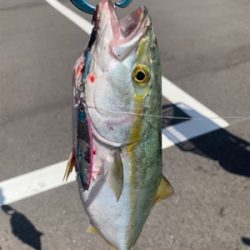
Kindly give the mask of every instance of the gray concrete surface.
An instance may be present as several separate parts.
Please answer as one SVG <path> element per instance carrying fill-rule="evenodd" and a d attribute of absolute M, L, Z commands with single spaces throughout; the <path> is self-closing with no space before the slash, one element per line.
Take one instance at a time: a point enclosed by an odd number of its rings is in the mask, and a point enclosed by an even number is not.
<path fill-rule="evenodd" d="M 64 160 L 69 155 L 71 139 L 71 74 L 74 61 L 80 54 L 87 40 L 87 35 L 42 0 L 0 0 L 0 175 L 0 181 Z M 229 120 L 230 126 L 227 130 L 214 132 L 164 151 L 164 171 L 173 184 L 176 193 L 172 198 L 157 205 L 152 212 L 135 249 L 180 250 L 246 250 L 250 248 L 250 121 L 240 122 Z M 148 6 L 152 16 L 160 47 L 163 74 L 201 102 L 220 115 L 250 115 L 250 80 L 250 49 L 250 2 L 245 0 L 212 0 L 160 1 L 138 0 L 127 9 L 119 12 L 123 15 L 141 4 Z M 75 183 L 12 204 L 12 216 L 0 211 L 0 250 L 10 250 L 43 249 L 47 250 L 110 249 L 99 236 L 85 234 L 89 221 L 81 206 Z M 69 7 L 79 13 L 68 1 L 62 1 Z"/>

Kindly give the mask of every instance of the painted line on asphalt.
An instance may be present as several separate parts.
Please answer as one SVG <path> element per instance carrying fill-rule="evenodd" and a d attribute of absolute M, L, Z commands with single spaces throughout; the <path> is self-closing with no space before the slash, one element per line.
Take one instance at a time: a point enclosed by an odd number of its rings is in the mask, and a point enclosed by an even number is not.
<path fill-rule="evenodd" d="M 182 110 L 189 116 L 194 118 L 194 120 L 187 121 L 176 125 L 165 128 L 162 132 L 163 144 L 163 150 L 174 145 L 191 139 L 196 137 L 216 130 L 220 128 L 225 128 L 230 125 L 215 113 L 206 107 L 198 101 L 175 85 L 163 76 L 162 81 L 162 91 L 163 96 Z M 62 186 L 75 180 L 75 174 L 71 175 L 66 183 L 62 180 L 66 166 L 66 161 L 58 163 L 17 177 L 1 182 L 0 185 L 0 205 L 13 203 L 46 191 Z M 70 20 L 84 31 L 89 34 L 92 28 L 91 24 L 80 16 L 56 0 L 44 0 L 47 2 L 54 8 Z M 208 118 L 210 117 L 217 118 L 212 120 Z"/>
<path fill-rule="evenodd" d="M 65 161 L 58 163 L 29 173 L 15 177 L 11 179 L 4 181 L 0 183 L 0 202 L 2 201 L 2 204 L 9 204 L 32 196 L 41 193 L 61 186 L 67 184 L 63 181 L 64 171 L 68 162 Z M 75 181 L 75 174 L 71 174 L 67 182 L 68 183 Z"/>
<path fill-rule="evenodd" d="M 209 109 L 191 96 L 175 85 L 164 77 L 163 76 L 162 82 L 162 86 L 163 96 L 189 116 L 194 119 L 176 125 L 167 127 L 162 130 L 162 138 L 163 148 L 167 148 L 175 145 L 203 135 L 217 130 L 219 129 L 228 127 L 230 124 L 220 117 L 214 112 Z"/>

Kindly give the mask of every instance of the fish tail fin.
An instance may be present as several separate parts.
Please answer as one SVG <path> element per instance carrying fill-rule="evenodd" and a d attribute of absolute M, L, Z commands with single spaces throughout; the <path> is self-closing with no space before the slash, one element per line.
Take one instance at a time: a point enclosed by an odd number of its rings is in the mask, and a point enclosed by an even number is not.
<path fill-rule="evenodd" d="M 69 176 L 73 170 L 75 166 L 75 157 L 73 153 L 71 153 L 67 163 L 67 165 L 65 173 L 63 179 L 65 182 L 67 181 Z"/>

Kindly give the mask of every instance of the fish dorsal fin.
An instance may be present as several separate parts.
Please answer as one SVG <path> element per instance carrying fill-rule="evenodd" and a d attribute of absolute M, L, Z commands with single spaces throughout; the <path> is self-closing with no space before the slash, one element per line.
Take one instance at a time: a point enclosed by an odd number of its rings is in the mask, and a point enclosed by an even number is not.
<path fill-rule="evenodd" d="M 112 190 L 113 190 L 117 201 L 119 201 L 120 197 L 122 193 L 124 180 L 124 174 L 123 165 L 121 157 L 121 152 L 120 150 L 116 150 L 114 154 L 114 162 L 110 170 L 110 177 L 109 177 Z"/>
<path fill-rule="evenodd" d="M 155 202 L 159 202 L 171 196 L 174 192 L 174 191 L 169 181 L 163 176 L 159 186 L 158 189 L 155 199 Z"/>
<path fill-rule="evenodd" d="M 73 170 L 75 166 L 75 158 L 73 152 L 72 152 L 69 157 L 67 164 L 65 173 L 63 179 L 64 181 L 68 181 L 67 180 L 69 176 Z"/>

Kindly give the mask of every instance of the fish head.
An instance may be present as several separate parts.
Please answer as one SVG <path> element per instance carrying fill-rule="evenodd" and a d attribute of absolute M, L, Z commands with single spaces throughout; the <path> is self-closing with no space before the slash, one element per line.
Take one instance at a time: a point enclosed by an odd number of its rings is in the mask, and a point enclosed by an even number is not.
<path fill-rule="evenodd" d="M 158 49 L 156 38 L 152 26 L 152 22 L 146 7 L 140 7 L 129 15 L 119 20 L 117 16 L 115 7 L 111 0 L 101 0 L 97 12 L 98 28 L 96 40 L 91 50 L 91 61 L 89 74 L 87 78 L 85 90 L 89 116 L 92 123 L 94 134 L 103 142 L 112 146 L 120 146 L 135 143 L 142 139 L 147 133 L 150 126 L 146 118 L 152 115 L 160 115 L 161 105 L 161 76 Z"/>

